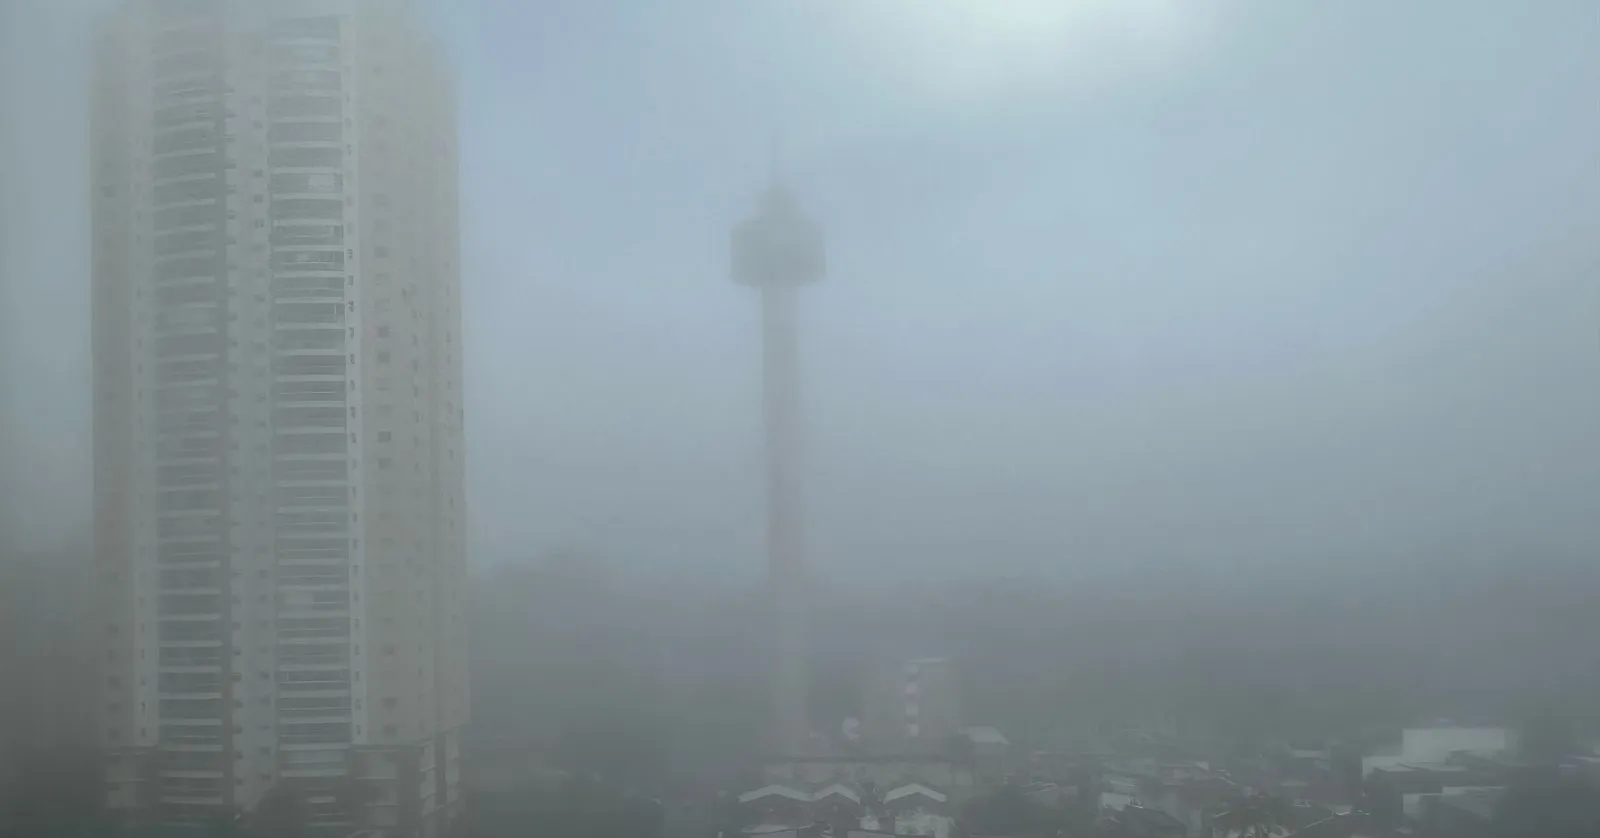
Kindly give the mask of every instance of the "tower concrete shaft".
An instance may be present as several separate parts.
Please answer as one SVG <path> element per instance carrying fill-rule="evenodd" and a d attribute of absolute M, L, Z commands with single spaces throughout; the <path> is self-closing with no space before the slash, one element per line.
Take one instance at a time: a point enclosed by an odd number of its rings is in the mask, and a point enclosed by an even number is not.
<path fill-rule="evenodd" d="M 802 482 L 799 466 L 802 443 L 799 418 L 800 391 L 795 303 L 796 287 L 780 285 L 762 288 L 763 348 L 768 567 L 775 630 L 772 695 L 773 746 L 779 754 L 794 755 L 803 750 L 809 726 L 808 712 L 807 573 L 804 547 Z"/>

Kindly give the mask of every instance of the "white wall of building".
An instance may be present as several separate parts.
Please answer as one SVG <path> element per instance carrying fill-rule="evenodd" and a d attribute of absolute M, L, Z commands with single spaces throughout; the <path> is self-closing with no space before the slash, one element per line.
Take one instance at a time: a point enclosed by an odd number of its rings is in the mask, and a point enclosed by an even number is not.
<path fill-rule="evenodd" d="M 113 754 L 108 800 L 127 808 L 160 803 L 198 818 L 217 807 L 248 807 L 286 778 L 311 787 L 313 817 L 337 822 L 392 818 L 408 799 L 424 817 L 458 797 L 458 731 L 466 719 L 460 329 L 454 112 L 449 74 L 400 1 L 310 0 L 269 4 L 134 0 L 106 17 L 97 40 L 93 117 L 96 550 L 107 631 L 105 739 Z M 408 772 L 372 766 L 373 779 L 413 777 L 417 784 L 367 813 L 339 798 L 355 745 L 385 748 Z"/>

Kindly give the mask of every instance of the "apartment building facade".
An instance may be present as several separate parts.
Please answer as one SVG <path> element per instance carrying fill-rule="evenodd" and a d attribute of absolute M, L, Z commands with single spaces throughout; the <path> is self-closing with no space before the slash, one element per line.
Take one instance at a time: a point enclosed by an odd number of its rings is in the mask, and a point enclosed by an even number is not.
<path fill-rule="evenodd" d="M 272 790 L 299 798 L 311 823 L 411 836 L 441 834 L 459 809 L 460 740 L 467 713 L 461 351 L 455 123 L 451 74 L 405 3 L 392 0 L 133 0 L 111 11 L 96 34 L 92 126 L 96 570 L 106 639 L 103 738 L 108 753 L 107 802 L 128 821 L 201 822 L 253 809 Z"/>

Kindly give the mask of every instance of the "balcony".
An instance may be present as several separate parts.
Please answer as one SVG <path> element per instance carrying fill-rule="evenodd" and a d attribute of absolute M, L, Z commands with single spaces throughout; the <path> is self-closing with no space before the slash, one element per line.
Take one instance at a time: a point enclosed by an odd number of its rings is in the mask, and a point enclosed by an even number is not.
<path fill-rule="evenodd" d="M 350 575 L 348 558 L 340 556 L 317 564 L 296 562 L 292 564 L 280 562 L 278 577 L 278 582 L 281 587 L 313 588 L 338 587 L 346 585 Z"/>
<path fill-rule="evenodd" d="M 323 272 L 343 272 L 346 264 L 346 256 L 344 251 L 336 249 L 303 249 L 284 247 L 274 248 L 271 258 L 271 268 L 278 273 Z"/>
<path fill-rule="evenodd" d="M 341 224 L 311 223 L 279 223 L 273 227 L 270 240 L 273 246 L 341 246 L 344 242 L 344 228 Z"/>
<path fill-rule="evenodd" d="M 159 644 L 158 664 L 161 671 L 194 667 L 212 667 L 219 666 L 223 657 L 223 648 L 221 638 L 213 640 L 191 641 L 164 641 Z"/>

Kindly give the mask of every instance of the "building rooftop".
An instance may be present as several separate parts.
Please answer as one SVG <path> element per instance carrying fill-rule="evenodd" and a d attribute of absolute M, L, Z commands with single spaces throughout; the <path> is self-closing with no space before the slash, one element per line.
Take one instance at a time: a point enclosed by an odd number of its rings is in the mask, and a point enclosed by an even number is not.
<path fill-rule="evenodd" d="M 862 791 L 842 782 L 833 782 L 813 789 L 796 784 L 784 783 L 774 783 L 740 794 L 737 799 L 741 803 L 749 803 L 764 799 L 783 798 L 800 802 L 816 802 L 836 795 L 860 804 L 863 799 Z M 946 793 L 932 786 L 918 782 L 908 782 L 884 790 L 880 799 L 885 803 L 915 796 L 920 796 L 939 803 L 948 801 Z"/>
<path fill-rule="evenodd" d="M 1010 744 L 1008 739 L 995 727 L 987 726 L 969 726 L 964 731 L 967 737 L 975 744 L 985 744 L 1006 746 Z"/>
<path fill-rule="evenodd" d="M 942 803 L 947 801 L 947 796 L 941 792 L 919 783 L 910 783 L 886 792 L 882 798 L 885 803 L 915 795 L 919 795 L 933 800 Z"/>
<path fill-rule="evenodd" d="M 1485 821 L 1489 820 L 1504 793 L 1504 789 L 1476 789 L 1466 792 L 1441 795 L 1438 799 L 1438 805 L 1457 809 Z"/>

